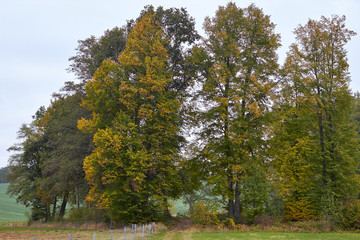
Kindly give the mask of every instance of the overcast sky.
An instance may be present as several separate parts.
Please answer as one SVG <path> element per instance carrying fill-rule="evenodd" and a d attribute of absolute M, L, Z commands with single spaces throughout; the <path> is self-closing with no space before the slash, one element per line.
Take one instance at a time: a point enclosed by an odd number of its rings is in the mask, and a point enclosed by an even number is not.
<path fill-rule="evenodd" d="M 165 8 L 176 7 L 185 7 L 190 15 L 195 18 L 197 30 L 203 35 L 202 26 L 205 16 L 214 16 L 219 5 L 226 5 L 228 1 L 212 0 L 156 0 L 152 1 L 134 0 L 103 0 L 99 1 L 87 0 L 0 0 L 0 167 L 5 167 L 8 163 L 9 154 L 6 150 L 17 141 L 17 132 L 22 123 L 30 123 L 34 114 L 39 107 L 43 105 L 47 107 L 50 103 L 51 94 L 58 91 L 63 85 L 65 81 L 75 80 L 74 76 L 65 70 L 69 65 L 68 58 L 76 54 L 77 41 L 85 39 L 92 35 L 98 37 L 102 35 L 105 30 L 124 25 L 127 20 L 136 18 L 145 5 L 161 6 Z M 276 32 L 281 34 L 282 46 L 278 53 L 282 64 L 289 46 L 294 40 L 293 30 L 300 24 L 305 24 L 309 18 L 319 20 L 322 15 L 329 17 L 334 14 L 339 15 L 346 15 L 348 28 L 360 33 L 360 0 L 246 0 L 233 1 L 240 7 L 247 7 L 250 3 L 254 3 L 263 10 L 265 14 L 270 15 L 272 22 L 276 24 Z M 356 35 L 347 46 L 352 82 L 350 86 L 353 91 L 360 91 L 360 36 Z"/>

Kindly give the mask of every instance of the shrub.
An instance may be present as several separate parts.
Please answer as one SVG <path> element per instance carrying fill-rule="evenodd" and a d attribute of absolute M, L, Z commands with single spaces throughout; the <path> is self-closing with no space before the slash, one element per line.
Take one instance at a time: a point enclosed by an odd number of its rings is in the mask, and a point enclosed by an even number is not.
<path fill-rule="evenodd" d="M 206 204 L 202 201 L 198 202 L 200 203 L 195 203 L 193 207 L 193 214 L 191 215 L 191 219 L 192 219 L 194 224 L 199 225 L 219 225 L 220 223 L 219 219 L 217 217 L 217 208 Z"/>
<path fill-rule="evenodd" d="M 270 217 L 265 215 L 260 215 L 262 216 L 256 216 L 253 223 L 255 225 L 272 226 L 275 224 L 275 220 L 274 219 Z"/>
<path fill-rule="evenodd" d="M 78 222 L 85 221 L 98 221 L 102 218 L 104 217 L 103 211 L 99 209 L 83 207 L 78 208 L 80 209 L 75 208 L 71 208 L 68 215 L 68 220 L 71 221 L 80 221 Z"/>
<path fill-rule="evenodd" d="M 231 218 L 227 218 L 222 222 L 224 226 L 230 229 L 236 229 L 236 225 L 233 219 Z"/>
<path fill-rule="evenodd" d="M 340 224 L 343 228 L 348 229 L 360 229 L 360 200 L 357 200 L 343 207 L 341 212 L 342 214 L 342 218 L 340 222 Z"/>

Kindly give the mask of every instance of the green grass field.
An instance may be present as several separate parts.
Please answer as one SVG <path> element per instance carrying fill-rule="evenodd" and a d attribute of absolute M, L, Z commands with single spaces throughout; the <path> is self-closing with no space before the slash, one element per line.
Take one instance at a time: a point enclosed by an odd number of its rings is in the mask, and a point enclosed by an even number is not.
<path fill-rule="evenodd" d="M 141 232 L 138 232 L 135 239 L 162 240 L 235 240 L 239 239 L 244 240 L 351 240 L 360 239 L 360 233 L 342 232 L 323 232 L 319 233 L 305 232 L 277 232 L 265 231 L 261 232 L 253 231 L 245 231 L 197 232 L 190 232 L 166 231 L 165 232 L 157 233 L 149 237 L 147 234 L 143 238 Z M 86 240 L 93 239 L 94 233 L 95 231 L 96 240 L 107 240 L 111 239 L 111 234 L 109 230 L 103 230 L 67 229 L 45 228 L 15 227 L 0 227 L 0 239 L 7 239 L 11 240 L 20 239 L 34 239 L 35 236 L 37 240 L 60 239 L 70 239 L 70 233 L 74 239 L 82 239 Z M 113 239 L 124 239 L 124 234 L 122 230 L 118 229 L 113 230 Z M 126 240 L 133 240 L 135 235 L 129 231 L 126 236 Z"/>
<path fill-rule="evenodd" d="M 251 231 L 247 232 L 239 231 L 229 231 L 225 232 L 164 232 L 156 234 L 148 239 L 155 240 L 233 240 L 237 239 L 246 240 L 343 240 L 351 240 L 360 239 L 360 234 L 358 233 L 343 232 L 339 233 L 317 233 L 285 232 L 255 232 Z"/>
<path fill-rule="evenodd" d="M 1 185 L 0 183 L 0 222 L 20 222 L 28 220 L 25 214 L 25 213 L 30 211 L 24 206 L 24 205 L 16 203 L 15 199 L 9 197 L 6 193 L 7 187 L 10 185 L 6 183 L 2 183 Z"/>

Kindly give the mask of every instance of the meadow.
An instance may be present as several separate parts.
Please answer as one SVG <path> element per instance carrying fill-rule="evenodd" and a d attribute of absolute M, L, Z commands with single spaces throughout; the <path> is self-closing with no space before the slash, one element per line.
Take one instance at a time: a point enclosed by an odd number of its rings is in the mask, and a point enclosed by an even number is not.
<path fill-rule="evenodd" d="M 29 211 L 24 205 L 17 203 L 15 199 L 10 197 L 6 194 L 6 190 L 9 184 L 7 183 L 1 183 L 0 186 L 0 222 L 20 222 L 27 221 L 28 217 L 25 215 L 30 212 Z"/>
<path fill-rule="evenodd" d="M 351 240 L 360 239 L 360 233 L 350 232 L 287 232 L 265 231 L 196 231 L 192 232 L 186 231 L 163 231 L 150 236 L 146 236 L 142 237 L 139 233 L 135 239 L 162 240 L 233 240 L 237 239 L 246 240 L 343 240 Z M 96 230 L 74 229 L 39 228 L 19 227 L 0 227 L 0 239 L 15 240 L 21 239 L 28 240 L 26 239 L 32 240 L 36 237 L 37 240 L 53 240 L 57 239 L 62 240 L 71 239 L 80 239 L 89 240 L 94 239 L 94 232 L 96 240 L 111 240 L 111 234 L 109 230 Z M 118 229 L 113 231 L 113 239 L 115 240 L 124 239 L 123 231 Z M 135 235 L 128 233 L 126 237 L 127 240 L 133 240 Z"/>
<path fill-rule="evenodd" d="M 282 232 L 264 231 L 260 232 L 248 231 L 236 231 L 214 232 L 173 232 L 164 232 L 156 234 L 148 239 L 155 240 L 170 240 L 168 239 L 177 240 L 233 240 L 237 239 L 246 240 L 343 240 L 341 239 L 351 240 L 360 239 L 360 233 L 342 232 L 341 233 L 333 232 L 314 233 L 308 232 Z"/>

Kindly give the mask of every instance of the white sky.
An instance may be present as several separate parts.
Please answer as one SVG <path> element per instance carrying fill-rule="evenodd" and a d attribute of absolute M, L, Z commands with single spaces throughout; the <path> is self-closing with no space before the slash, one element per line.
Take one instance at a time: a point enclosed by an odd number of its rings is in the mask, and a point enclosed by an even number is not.
<path fill-rule="evenodd" d="M 32 121 L 31 117 L 42 104 L 47 107 L 50 103 L 51 94 L 59 90 L 65 81 L 74 80 L 74 76 L 65 70 L 69 65 L 68 58 L 76 54 L 77 41 L 86 39 L 91 35 L 98 37 L 102 35 L 105 30 L 124 25 L 128 19 L 136 19 L 145 5 L 161 6 L 165 8 L 176 7 L 185 7 L 190 15 L 195 18 L 197 30 L 203 35 L 202 26 L 205 16 L 214 16 L 219 5 L 226 5 L 228 1 L 214 0 L 156 0 L 152 1 L 136 0 L 37 0 L 0 0 L 0 168 L 7 165 L 9 154 L 6 149 L 17 142 L 17 132 L 22 123 L 28 123 Z M 341 15 L 346 15 L 348 28 L 358 33 L 347 46 L 350 71 L 352 78 L 351 88 L 355 91 L 360 91 L 360 11 L 360 0 L 232 0 L 240 7 L 247 7 L 250 3 L 254 3 L 263 10 L 265 14 L 271 15 L 271 20 L 277 25 L 276 32 L 281 34 L 283 47 L 278 51 L 281 65 L 289 46 L 294 41 L 293 30 L 300 24 L 305 24 L 309 18 L 319 20 L 322 15 L 329 17 L 334 14 Z"/>

